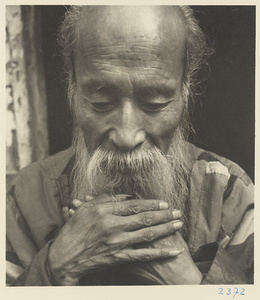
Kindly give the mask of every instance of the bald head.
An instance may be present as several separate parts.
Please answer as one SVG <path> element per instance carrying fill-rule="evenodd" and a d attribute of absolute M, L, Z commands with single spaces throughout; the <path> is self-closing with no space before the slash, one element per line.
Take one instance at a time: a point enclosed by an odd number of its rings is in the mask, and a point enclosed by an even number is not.
<path fill-rule="evenodd" d="M 161 7 L 138 7 L 132 6 L 128 7 L 114 6 L 104 6 L 100 7 L 85 7 L 77 23 L 77 47 L 78 51 L 82 51 L 82 45 L 88 51 L 88 55 L 106 54 L 98 51 L 104 46 L 108 52 L 108 46 L 113 52 L 117 51 L 121 55 L 128 54 L 129 59 L 134 60 L 134 55 L 138 55 L 142 49 L 148 55 L 166 55 L 166 59 L 171 59 L 174 52 L 184 50 L 186 35 L 186 30 L 183 18 L 178 8 L 174 7 L 169 8 Z"/>
<path fill-rule="evenodd" d="M 67 12 L 60 28 L 58 39 L 63 51 L 65 66 L 68 76 L 68 98 L 71 105 L 76 81 L 75 74 L 75 61 L 76 47 L 79 43 L 80 36 L 85 36 L 85 42 L 93 46 L 92 52 L 96 51 L 95 46 L 105 41 L 111 44 L 116 42 L 123 44 L 127 47 L 134 53 L 134 45 L 138 44 L 146 38 L 147 46 L 149 40 L 151 48 L 155 48 L 160 40 L 165 47 L 174 50 L 174 47 L 182 42 L 178 39 L 183 37 L 185 45 L 183 85 L 186 94 L 192 94 L 195 86 L 196 88 L 196 75 L 202 66 L 205 70 L 206 58 L 211 53 L 211 49 L 207 47 L 204 35 L 193 15 L 193 11 L 187 6 L 152 6 L 148 7 L 140 6 L 72 6 Z M 166 59 L 171 60 L 171 55 Z"/>
<path fill-rule="evenodd" d="M 180 32 L 183 33 L 185 26 L 182 15 L 177 7 L 170 7 L 151 6 L 147 7 L 139 6 L 98 6 L 96 7 L 85 7 L 82 12 L 77 24 L 78 33 L 85 32 L 89 37 L 93 39 L 97 38 L 102 40 L 115 37 L 118 39 L 123 41 L 128 40 L 130 41 L 136 38 L 148 38 L 152 41 L 158 39 L 159 37 L 163 38 L 167 37 L 167 39 L 173 36 Z"/>

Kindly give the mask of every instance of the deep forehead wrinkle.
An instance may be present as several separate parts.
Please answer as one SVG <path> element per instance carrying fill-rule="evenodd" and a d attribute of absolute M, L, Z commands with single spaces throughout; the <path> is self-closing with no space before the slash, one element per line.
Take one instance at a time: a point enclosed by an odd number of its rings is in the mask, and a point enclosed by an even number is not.
<path fill-rule="evenodd" d="M 109 56 L 110 59 L 118 58 L 123 59 L 144 59 L 143 54 L 145 53 L 151 57 L 152 55 L 155 59 L 160 60 L 160 56 L 165 56 L 161 52 L 162 47 L 157 44 L 150 41 L 144 41 L 122 42 L 114 42 L 114 44 L 105 45 L 105 43 L 95 43 L 91 40 L 82 39 L 78 43 L 86 44 L 85 51 L 86 56 L 91 58 L 100 57 L 100 59 L 105 59 Z M 164 46 L 164 50 L 168 48 L 168 51 L 174 52 L 179 49 L 179 45 L 177 43 L 172 45 L 169 48 L 167 44 Z"/>
<path fill-rule="evenodd" d="M 81 63 L 85 65 L 90 71 L 93 67 L 97 69 L 106 67 L 111 68 L 118 66 L 135 68 L 136 71 L 142 67 L 144 73 L 146 67 L 166 70 L 170 68 L 168 63 L 172 58 L 176 50 L 172 49 L 169 51 L 161 51 L 162 49 L 158 47 L 154 47 L 145 45 L 138 45 L 128 48 L 123 44 L 110 47 L 111 46 L 103 46 L 87 47 L 83 56 L 81 53 Z"/>

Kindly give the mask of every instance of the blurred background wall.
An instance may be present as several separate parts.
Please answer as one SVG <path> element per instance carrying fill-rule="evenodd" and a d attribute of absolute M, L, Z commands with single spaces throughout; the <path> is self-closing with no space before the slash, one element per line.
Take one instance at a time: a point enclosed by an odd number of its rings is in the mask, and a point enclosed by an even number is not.
<path fill-rule="evenodd" d="M 62 60 L 56 40 L 57 29 L 68 6 L 6 6 L 6 68 L 7 138 L 7 170 L 8 178 L 13 176 L 18 170 L 31 162 L 64 149 L 70 146 L 73 122 L 66 101 Z M 207 36 L 210 44 L 215 48 L 215 54 L 210 58 L 209 63 L 211 70 L 204 93 L 196 98 L 192 119 L 196 135 L 190 139 L 198 146 L 226 157 L 236 162 L 254 179 L 254 139 L 255 115 L 254 110 L 255 86 L 255 6 L 192 6 L 202 28 Z"/>

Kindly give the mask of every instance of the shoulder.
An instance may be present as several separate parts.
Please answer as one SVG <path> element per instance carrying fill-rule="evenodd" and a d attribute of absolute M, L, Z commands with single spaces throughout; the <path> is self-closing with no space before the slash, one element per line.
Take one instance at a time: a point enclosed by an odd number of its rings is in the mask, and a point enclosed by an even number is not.
<path fill-rule="evenodd" d="M 66 189 L 61 190 L 60 180 L 67 175 L 65 171 L 72 156 L 72 150 L 68 149 L 54 155 L 31 164 L 19 171 L 7 190 L 6 214 L 7 232 L 12 246 L 19 244 L 23 244 L 25 248 L 30 247 L 31 237 L 39 249 L 59 231 L 64 222 L 61 209 L 61 193 L 65 194 Z M 24 261 L 29 261 L 29 259 L 24 259 Z M 20 247 L 16 251 L 20 251 Z"/>
<path fill-rule="evenodd" d="M 27 196 L 32 194 L 36 192 L 38 194 L 42 193 L 45 190 L 55 185 L 55 181 L 58 179 L 66 168 L 72 156 L 72 149 L 70 148 L 56 154 L 40 160 L 31 164 L 24 168 L 20 170 L 14 178 L 9 184 L 7 188 L 7 196 L 12 196 L 16 195 L 15 199 L 19 196 L 23 198 L 27 193 Z"/>
<path fill-rule="evenodd" d="M 46 158 L 34 162 L 20 170 L 14 179 L 14 183 L 20 180 L 24 177 L 42 176 L 46 176 L 50 179 L 58 179 L 61 174 L 64 170 L 68 164 L 72 156 L 72 150 L 73 149 L 69 148 L 65 150 L 64 150 Z"/>
<path fill-rule="evenodd" d="M 252 184 L 251 180 L 244 170 L 240 166 L 234 162 L 213 152 L 202 149 L 190 143 L 187 143 L 187 147 L 189 155 L 191 162 L 191 168 L 197 167 L 201 172 L 208 173 L 217 173 L 228 176 L 228 178 L 233 177 L 238 178 L 247 186 Z"/>
<path fill-rule="evenodd" d="M 253 208 L 254 198 L 254 186 L 251 180 L 244 170 L 235 163 L 230 160 L 216 154 L 215 153 L 198 148 L 190 144 L 190 150 L 194 155 L 193 164 L 190 175 L 190 200 L 194 205 L 194 209 L 199 206 L 203 206 L 207 212 L 213 207 L 212 216 L 218 212 L 222 211 L 222 222 L 229 232 L 233 232 L 243 217 L 247 210 L 251 210 Z"/>
<path fill-rule="evenodd" d="M 203 150 L 189 143 L 188 147 L 192 158 L 192 166 L 190 176 L 190 217 L 191 227 L 194 233 L 191 242 L 191 249 L 197 249 L 204 244 L 216 241 L 223 245 L 232 238 L 244 219 L 250 226 L 253 215 L 254 189 L 253 183 L 243 169 L 230 160 L 209 151 Z M 253 232 L 249 230 L 248 233 Z"/>

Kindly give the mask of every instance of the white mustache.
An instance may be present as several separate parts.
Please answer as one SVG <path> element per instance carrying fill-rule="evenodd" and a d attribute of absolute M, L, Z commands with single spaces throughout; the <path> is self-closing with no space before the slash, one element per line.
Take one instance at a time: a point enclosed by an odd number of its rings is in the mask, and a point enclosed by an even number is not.
<path fill-rule="evenodd" d="M 154 169 L 155 162 L 164 160 L 168 160 L 164 155 L 158 148 L 140 149 L 129 152 L 125 152 L 113 150 L 109 150 L 103 149 L 100 146 L 94 153 L 89 162 L 89 169 L 95 166 L 99 166 L 100 170 L 103 174 L 111 175 L 115 174 L 128 175 L 137 173 L 150 172 L 156 171 Z"/>
<path fill-rule="evenodd" d="M 122 193 L 134 195 L 131 193 L 139 194 L 145 198 L 164 199 L 170 203 L 174 203 L 176 198 L 181 199 L 187 194 L 187 187 L 186 176 L 189 172 L 187 168 L 186 161 L 184 139 L 181 130 L 177 130 L 169 151 L 167 156 L 154 145 L 152 145 L 148 148 L 140 148 L 133 151 L 126 152 L 110 149 L 105 149 L 100 146 L 91 154 L 88 151 L 85 142 L 83 132 L 79 127 L 75 128 L 73 144 L 75 156 L 75 161 L 73 173 L 73 198 L 83 199 L 86 194 L 94 196 L 104 193 L 115 194 L 120 194 Z"/>

